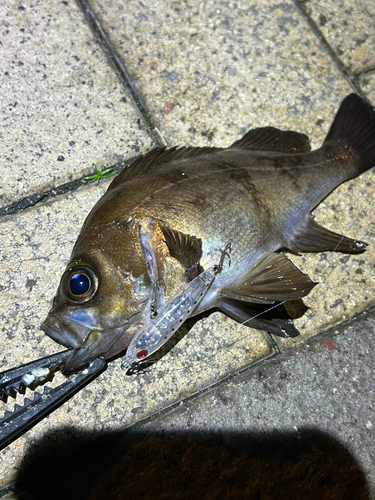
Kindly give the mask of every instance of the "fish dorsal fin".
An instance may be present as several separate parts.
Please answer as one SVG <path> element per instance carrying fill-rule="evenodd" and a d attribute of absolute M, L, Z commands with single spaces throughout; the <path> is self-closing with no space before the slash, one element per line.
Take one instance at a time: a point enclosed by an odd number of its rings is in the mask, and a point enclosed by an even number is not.
<path fill-rule="evenodd" d="M 147 171 L 157 162 L 158 157 L 162 155 L 166 148 L 158 148 L 150 151 L 144 155 L 140 156 L 127 167 L 113 180 L 108 188 L 108 191 L 113 189 L 117 187 L 124 182 L 132 179 L 138 175 Z"/>
<path fill-rule="evenodd" d="M 188 235 L 176 230 L 174 230 L 161 223 L 160 227 L 162 231 L 171 256 L 177 259 L 182 264 L 190 278 L 190 274 L 192 269 L 198 265 L 202 255 L 202 240 L 196 236 Z"/>
<path fill-rule="evenodd" d="M 235 148 L 254 150 L 258 150 L 285 153 L 305 153 L 310 151 L 309 139 L 306 135 L 292 131 L 283 131 L 273 127 L 265 127 L 261 128 L 258 128 L 248 131 L 242 138 L 235 142 L 230 147 L 230 149 Z"/>
<path fill-rule="evenodd" d="M 130 165 L 126 168 L 113 180 L 108 189 L 109 190 L 116 188 L 121 184 L 147 172 L 153 168 L 159 166 L 168 162 L 190 158 L 202 156 L 218 151 L 222 151 L 222 148 L 208 147 L 173 147 L 167 150 L 164 146 L 163 148 L 154 149 L 144 155 L 139 157 Z"/>
<path fill-rule="evenodd" d="M 302 297 L 308 294 L 316 284 L 307 275 L 302 273 L 294 264 L 283 255 L 270 252 L 263 255 L 242 275 L 228 286 L 220 290 L 221 295 L 233 300 L 259 303 L 260 301 L 272 303 L 278 301 L 297 299 Z"/>
<path fill-rule="evenodd" d="M 287 245 L 287 248 L 294 251 L 313 252 L 332 251 L 355 254 L 364 252 L 367 246 L 367 244 L 358 240 L 352 239 L 331 231 L 316 223 L 312 215 L 308 215 L 303 222 L 294 233 L 290 241 Z"/>

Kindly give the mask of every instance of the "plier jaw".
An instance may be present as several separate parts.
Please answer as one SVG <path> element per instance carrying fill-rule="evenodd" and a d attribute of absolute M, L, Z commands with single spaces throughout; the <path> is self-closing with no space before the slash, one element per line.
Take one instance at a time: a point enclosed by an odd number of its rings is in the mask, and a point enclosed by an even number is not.
<path fill-rule="evenodd" d="M 78 373 L 67 378 L 59 385 L 53 388 L 47 387 L 47 383 L 52 380 L 55 374 L 64 364 L 71 351 L 65 350 L 53 355 L 38 359 L 34 361 L 0 373 L 0 400 L 6 403 L 10 397 L 14 398 L 19 394 L 24 394 L 27 388 L 34 390 L 39 386 L 43 386 L 43 393 L 34 392 L 34 397 L 30 399 L 25 397 L 22 406 L 15 404 L 13 411 L 6 411 L 0 419 L 0 450 L 8 445 L 26 431 L 70 398 L 104 371 L 108 365 L 103 358 L 98 358 L 91 362 L 89 366 Z"/>

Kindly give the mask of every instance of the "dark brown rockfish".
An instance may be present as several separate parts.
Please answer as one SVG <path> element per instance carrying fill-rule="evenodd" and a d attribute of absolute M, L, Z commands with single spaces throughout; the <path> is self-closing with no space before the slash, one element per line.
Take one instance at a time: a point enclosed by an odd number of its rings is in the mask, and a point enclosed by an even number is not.
<path fill-rule="evenodd" d="M 291 131 L 282 131 L 269 127 L 252 130 L 228 148 L 178 148 L 154 150 L 137 160 L 116 178 L 88 216 L 72 252 L 71 261 L 63 275 L 53 307 L 41 327 L 51 338 L 73 350 L 65 368 L 65 373 L 76 371 L 99 355 L 109 359 L 127 348 L 134 334 L 141 328 L 155 303 L 168 301 L 201 272 L 218 262 L 218 250 L 231 243 L 231 265 L 224 265 L 193 314 L 216 307 L 236 320 L 281 336 L 298 335 L 290 319 L 267 318 L 257 315 L 260 310 L 288 299 L 298 299 L 308 294 L 315 284 L 277 250 L 284 249 L 300 252 L 338 251 L 348 253 L 359 253 L 365 250 L 367 244 L 334 233 L 316 224 L 310 213 L 335 187 L 375 165 L 375 111 L 357 95 L 352 94 L 345 99 L 321 148 L 311 153 L 307 136 Z"/>

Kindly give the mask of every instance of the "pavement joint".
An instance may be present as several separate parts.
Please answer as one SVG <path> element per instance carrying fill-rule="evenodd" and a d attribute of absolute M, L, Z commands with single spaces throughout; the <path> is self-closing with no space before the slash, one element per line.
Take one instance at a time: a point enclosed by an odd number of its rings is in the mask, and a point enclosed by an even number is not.
<path fill-rule="evenodd" d="M 154 124 L 154 120 L 151 113 L 148 109 L 141 95 L 138 91 L 127 70 L 125 65 L 115 50 L 110 40 L 110 38 L 105 32 L 89 3 L 84 0 L 75 0 L 81 9 L 91 30 L 111 64 L 117 76 L 128 92 L 133 101 L 135 107 L 153 139 L 159 147 L 165 146 L 166 142 L 159 130 Z"/>
<path fill-rule="evenodd" d="M 302 1 L 298 0 L 293 0 L 296 7 L 306 19 L 312 30 L 320 41 L 322 45 L 327 52 L 339 71 L 340 71 L 349 84 L 353 89 L 353 91 L 357 93 L 369 103 L 370 103 L 368 97 L 361 87 L 356 78 L 365 72 L 361 71 L 358 75 L 356 74 L 354 75 L 342 62 L 322 32 L 319 28 L 316 23 L 311 17 L 308 12 L 306 5 Z"/>
<path fill-rule="evenodd" d="M 43 203 L 49 200 L 76 190 L 82 186 L 90 184 L 90 181 L 85 180 L 86 175 L 82 177 L 67 183 L 62 184 L 58 186 L 48 190 L 32 194 L 6 207 L 0 208 L 0 217 L 16 214 L 23 210 L 34 206 L 38 203 Z M 115 164 L 107 167 L 118 173 L 131 164 L 137 157 L 133 157 L 126 161 Z"/>

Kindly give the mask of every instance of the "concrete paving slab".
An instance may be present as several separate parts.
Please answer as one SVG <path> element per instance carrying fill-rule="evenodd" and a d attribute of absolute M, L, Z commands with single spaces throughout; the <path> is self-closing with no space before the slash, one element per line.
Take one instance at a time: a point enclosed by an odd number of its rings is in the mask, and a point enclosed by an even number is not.
<path fill-rule="evenodd" d="M 245 3 L 210 0 L 203 3 L 197 0 L 170 3 L 133 0 L 125 3 L 110 0 L 106 2 L 92 0 L 91 4 L 110 39 L 126 64 L 168 144 L 211 145 L 228 145 L 250 128 L 271 125 L 285 129 L 299 130 L 309 134 L 316 148 L 323 139 L 338 103 L 351 89 L 302 14 L 292 0 L 281 3 L 277 0 Z M 317 110 L 313 118 L 308 112 L 311 107 Z"/>
<path fill-rule="evenodd" d="M 158 10 L 148 4 L 129 3 L 128 19 L 119 11 L 104 23 L 112 38 L 118 17 L 125 25 L 125 38 L 115 46 L 129 66 L 170 143 L 227 145 L 252 126 L 272 125 L 310 133 L 316 147 L 323 138 L 342 97 L 351 89 L 322 48 L 303 17 L 291 2 L 281 5 L 275 3 L 243 9 L 240 4 L 227 5 L 220 1 L 203 7 L 193 2 L 179 11 L 179 5 L 158 4 Z M 274 352 L 264 334 L 240 326 L 216 313 L 197 322 L 189 333 L 159 362 L 146 373 L 136 377 L 125 377 L 118 361 L 111 364 L 107 372 L 69 402 L 4 451 L 0 457 L 0 485 L 13 481 L 21 460 L 31 444 L 45 437 L 53 448 L 66 440 L 65 427 L 72 436 L 126 427 L 270 355 Z M 0 339 L 0 371 L 59 349 L 37 329 L 44 319 L 82 222 L 92 205 L 104 192 L 104 183 L 91 186 L 0 221 L 2 256 L 0 308 L 4 330 Z M 374 214 L 372 208 L 374 197 L 374 170 L 341 187 L 317 209 L 317 221 L 332 229 L 368 242 L 370 247 L 362 256 L 322 255 L 295 257 L 296 264 L 320 284 L 306 301 L 310 308 L 297 323 L 304 338 L 344 319 L 374 303 Z M 92 162 L 91 151 L 82 149 L 82 157 Z M 278 341 L 281 349 L 290 348 L 290 341 Z M 91 41 L 83 53 L 92 49 Z"/>
<path fill-rule="evenodd" d="M 375 311 L 340 329 L 309 341 L 292 352 L 284 353 L 197 397 L 186 400 L 169 412 L 154 416 L 153 420 L 119 433 L 101 431 L 94 434 L 83 431 L 69 435 L 62 429 L 54 431 L 55 441 L 48 434 L 32 445 L 19 467 L 16 498 L 35 500 L 71 498 L 149 500 L 157 498 L 251 499 L 286 500 L 314 500 L 318 498 L 348 500 L 369 500 L 375 498 L 375 470 L 374 419 L 375 391 L 369 382 L 373 373 L 375 338 Z M 41 470 L 43 474 L 43 481 L 35 481 Z"/>
<path fill-rule="evenodd" d="M 102 166 L 112 164 L 150 149 L 152 142 L 147 132 L 139 127 L 138 116 L 122 86 L 85 23 L 83 15 L 73 0 L 65 2 L 36 1 L 31 4 L 11 0 L 0 4 L 1 32 L 1 73 L 2 105 L 0 117 L 1 149 L 0 160 L 2 171 L 0 194 L 0 206 L 6 206 L 35 191 L 58 185 L 93 171 L 92 163 Z"/>
<path fill-rule="evenodd" d="M 306 6 L 308 12 L 338 57 L 342 62 L 346 68 L 350 70 L 354 75 L 375 67 L 375 33 L 373 28 L 375 21 L 375 5 L 371 2 L 364 0 L 356 0 L 355 2 L 348 0 L 341 0 L 337 1 L 333 0 L 306 0 L 302 3 Z"/>
<path fill-rule="evenodd" d="M 107 371 L 71 400 L 2 452 L 0 459 L 0 485 L 4 486 L 14 479 L 19 462 L 30 445 L 48 435 L 49 444 L 58 444 L 54 430 L 69 428 L 69 433 L 121 429 L 210 386 L 225 378 L 270 355 L 273 351 L 263 333 L 238 325 L 218 312 L 207 318 L 201 318 L 185 336 L 186 330 L 182 331 L 179 342 L 164 358 L 142 375 L 126 377 L 118 361 L 111 363 Z M 103 195 L 107 184 L 102 183 L 87 186 L 78 191 L 15 215 L 3 218 L 0 224 L 1 243 L 3 248 L 0 310 L 2 322 L 0 371 L 58 350 L 58 346 L 39 331 L 39 326 L 47 313 L 70 252 L 86 214 L 95 201 Z M 366 305 L 363 295 L 371 301 L 370 290 L 374 289 L 374 266 L 363 257 L 331 256 L 314 256 L 315 263 L 310 263 L 312 274 L 319 268 L 324 284 L 308 303 L 312 307 L 301 320 L 302 337 L 314 334 L 329 323 L 342 321 L 345 313 Z M 352 213 L 345 200 L 353 198 L 353 193 L 344 191 L 340 209 Z M 356 231 L 366 226 L 366 212 L 356 219 Z M 303 268 L 305 257 L 301 257 L 299 264 Z M 356 191 L 351 183 L 344 188 L 349 189 Z M 278 341 L 281 348 L 289 347 Z M 337 208 L 328 206 L 336 214 Z M 59 432 L 58 439 L 65 440 Z M 342 279 L 342 286 L 337 286 Z"/>
<path fill-rule="evenodd" d="M 359 80 L 361 87 L 366 93 L 371 103 L 375 103 L 375 71 L 370 72 L 362 74 L 359 78 Z"/>
<path fill-rule="evenodd" d="M 182 404 L 169 413 L 137 429 L 138 436 L 162 434 L 165 440 L 185 434 L 203 436 L 212 433 L 229 443 L 237 433 L 245 443 L 252 436 L 259 436 L 266 448 L 267 440 L 282 434 L 289 435 L 289 446 L 293 441 L 293 435 L 303 443 L 310 431 L 315 432 L 315 446 L 319 447 L 319 433 L 337 440 L 351 453 L 354 461 L 363 470 L 371 494 L 360 498 L 375 498 L 375 424 L 374 420 L 375 392 L 372 384 L 375 346 L 375 312 L 373 311 L 340 328 L 334 332 L 312 339 L 292 352 L 282 354 L 236 377 L 229 382 Z M 285 439 L 282 450 L 274 449 L 274 454 L 285 453 L 286 460 L 278 467 L 271 456 L 267 457 L 272 469 L 272 477 L 268 477 L 271 494 L 264 498 L 306 498 L 298 493 L 299 481 L 290 481 L 288 474 L 294 474 L 299 460 L 304 461 L 303 455 L 288 458 L 288 439 Z M 331 464 L 327 453 L 310 473 L 309 477 L 300 478 L 301 483 L 311 489 L 308 498 L 318 498 L 314 476 L 319 470 L 322 477 Z M 344 473 L 336 464 L 336 471 L 330 481 L 324 483 L 322 490 L 323 498 L 358 498 L 353 492 L 343 491 L 341 496 L 327 496 L 332 487 L 345 480 Z M 290 495 L 277 497 L 277 492 L 283 491 L 283 483 L 290 484 Z M 223 461 L 216 475 L 225 474 L 229 465 Z M 262 449 L 258 446 L 258 460 L 263 460 Z M 251 469 L 244 467 L 243 474 L 250 477 Z M 293 468 L 287 464 L 291 459 Z M 266 483 L 264 476 L 260 483 Z M 252 459 L 257 460 L 256 452 Z"/>

